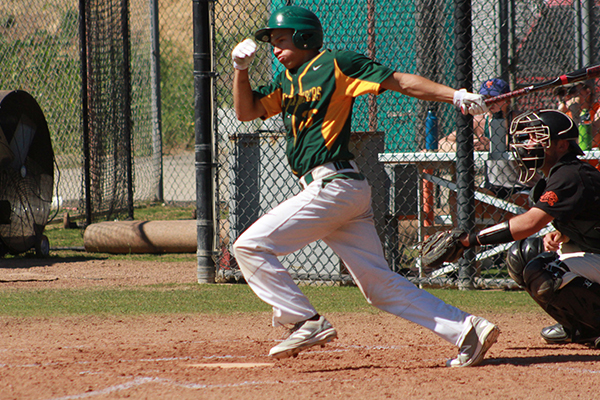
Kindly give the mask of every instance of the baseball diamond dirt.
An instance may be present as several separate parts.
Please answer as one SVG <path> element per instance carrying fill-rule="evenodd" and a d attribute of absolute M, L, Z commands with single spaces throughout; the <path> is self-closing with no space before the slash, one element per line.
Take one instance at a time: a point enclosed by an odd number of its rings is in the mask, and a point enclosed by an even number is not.
<path fill-rule="evenodd" d="M 541 312 L 526 314 L 482 314 L 500 326 L 502 333 L 482 364 L 473 368 L 444 368 L 445 360 L 454 356 L 456 348 L 419 326 L 385 313 L 359 313 L 326 315 L 338 331 L 340 338 L 324 347 L 310 349 L 291 359 L 275 360 L 267 356 L 270 349 L 285 332 L 270 327 L 271 313 L 228 316 L 191 314 L 166 316 L 25 318 L 0 317 L 0 399 L 105 399 L 124 398 L 149 399 L 286 399 L 294 398 L 367 399 L 596 399 L 600 390 L 600 351 L 578 345 L 550 345 L 540 341 L 539 330 L 553 322 Z M 195 266 L 191 263 L 168 263 L 105 261 L 68 262 L 44 265 L 38 260 L 4 260 L 0 270 L 0 288 L 7 290 L 11 288 L 72 288 L 102 286 L 134 286 L 164 283 L 195 283 Z"/>

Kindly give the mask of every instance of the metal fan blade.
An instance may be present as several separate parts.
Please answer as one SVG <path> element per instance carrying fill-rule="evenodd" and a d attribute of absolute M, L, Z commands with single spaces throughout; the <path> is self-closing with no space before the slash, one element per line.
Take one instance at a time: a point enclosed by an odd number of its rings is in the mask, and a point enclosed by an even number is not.
<path fill-rule="evenodd" d="M 15 157 L 11 165 L 12 168 L 19 170 L 24 166 L 32 141 L 33 143 L 37 128 L 35 124 L 27 115 L 23 114 L 20 119 L 10 144 L 10 147 Z"/>
<path fill-rule="evenodd" d="M 8 142 L 0 125 L 0 168 L 5 167 L 11 164 L 15 157 L 13 151 L 12 151 Z"/>

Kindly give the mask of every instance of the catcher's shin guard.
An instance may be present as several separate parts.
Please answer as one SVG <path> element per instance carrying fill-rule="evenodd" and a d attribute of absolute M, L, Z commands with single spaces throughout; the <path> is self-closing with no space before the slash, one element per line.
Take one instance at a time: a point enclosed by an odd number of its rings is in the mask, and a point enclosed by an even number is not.
<path fill-rule="evenodd" d="M 582 277 L 577 276 L 563 285 L 563 277 L 569 270 L 566 264 L 556 258 L 555 253 L 542 253 L 527 264 L 523 274 L 525 288 L 534 300 L 551 316 L 564 327 L 566 331 L 570 332 L 572 341 L 582 343 L 593 342 L 600 334 L 600 284 L 591 281 Z"/>
<path fill-rule="evenodd" d="M 576 277 L 558 291 L 553 300 L 546 305 L 545 311 L 564 326 L 571 335 L 572 342 L 579 343 L 593 343 L 600 335 L 600 284 L 588 280 L 582 277 Z"/>
<path fill-rule="evenodd" d="M 552 300 L 562 284 L 562 278 L 565 273 L 569 271 L 568 267 L 562 262 L 558 260 L 558 255 L 554 252 L 544 252 L 528 262 L 523 271 L 523 280 L 525 288 L 530 295 L 539 303 L 547 304 Z"/>

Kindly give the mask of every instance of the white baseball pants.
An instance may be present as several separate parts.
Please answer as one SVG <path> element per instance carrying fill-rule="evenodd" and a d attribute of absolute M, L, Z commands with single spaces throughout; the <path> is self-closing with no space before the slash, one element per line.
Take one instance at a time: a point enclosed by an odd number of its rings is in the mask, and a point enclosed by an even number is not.
<path fill-rule="evenodd" d="M 420 289 L 400 275 L 391 271 L 384 257 L 381 243 L 374 225 L 371 204 L 371 188 L 366 180 L 336 179 L 324 186 L 321 178 L 314 181 L 296 196 L 282 203 L 260 218 L 239 237 L 233 246 L 233 253 L 248 284 L 258 297 L 273 307 L 273 326 L 303 321 L 318 313 L 295 283 L 277 257 L 292 253 L 317 240 L 321 239 L 341 258 L 368 302 L 378 308 L 418 324 L 429 329 L 452 344 L 459 345 L 471 328 L 470 315 L 442 301 L 424 290 Z"/>
<path fill-rule="evenodd" d="M 570 281 L 577 276 L 581 276 L 593 282 L 600 283 L 600 254 L 581 252 L 563 252 L 559 251 L 560 257 L 559 259 L 565 263 L 569 267 L 570 271 L 565 274 L 561 287 L 565 286 Z"/>

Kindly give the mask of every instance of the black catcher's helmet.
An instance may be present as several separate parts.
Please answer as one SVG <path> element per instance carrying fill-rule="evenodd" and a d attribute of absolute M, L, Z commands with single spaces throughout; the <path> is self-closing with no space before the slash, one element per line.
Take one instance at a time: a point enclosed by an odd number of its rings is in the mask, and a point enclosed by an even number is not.
<path fill-rule="evenodd" d="M 579 131 L 572 119 L 565 114 L 557 110 L 541 110 L 533 112 L 528 112 L 520 115 L 513 120 L 510 131 L 511 139 L 511 148 L 520 169 L 520 182 L 527 182 L 533 178 L 537 170 L 544 166 L 545 158 L 545 150 L 550 147 L 554 140 L 569 140 L 571 150 L 579 155 L 585 155 L 578 144 Z"/>

